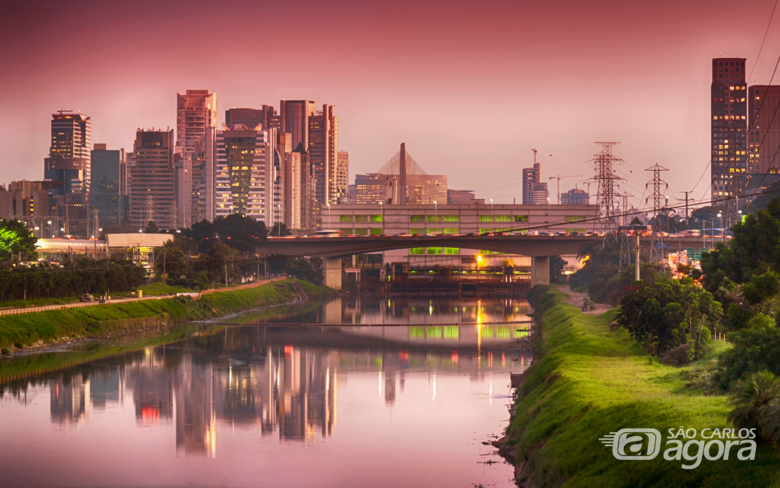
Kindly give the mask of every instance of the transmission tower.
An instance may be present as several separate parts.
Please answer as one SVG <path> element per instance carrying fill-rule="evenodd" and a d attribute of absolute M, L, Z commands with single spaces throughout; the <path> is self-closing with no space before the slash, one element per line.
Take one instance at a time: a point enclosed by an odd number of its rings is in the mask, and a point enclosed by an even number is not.
<path fill-rule="evenodd" d="M 622 163 L 622 160 L 614 157 L 612 153 L 612 147 L 619 143 L 616 142 L 595 142 L 603 148 L 601 152 L 595 155 L 595 175 L 593 179 L 598 184 L 597 197 L 597 204 L 599 207 L 599 218 L 594 225 L 601 231 L 607 233 L 613 231 L 617 227 L 615 204 L 615 188 L 619 186 L 614 182 L 623 179 L 615 175 L 613 167 L 614 162 Z"/>
<path fill-rule="evenodd" d="M 668 184 L 660 178 L 661 171 L 669 171 L 669 170 L 657 164 L 652 167 L 644 171 L 653 171 L 653 179 L 646 184 L 646 188 L 652 184 L 653 186 L 653 192 L 651 196 L 646 199 L 646 204 L 652 197 L 653 201 L 653 211 L 655 222 L 652 233 L 650 259 L 651 263 L 656 263 L 663 260 L 665 265 L 665 253 L 663 237 L 660 233 L 660 227 L 657 231 L 655 227 L 659 227 L 658 220 L 659 213 L 663 207 L 661 203 L 662 199 L 667 197 L 662 197 L 661 184 L 665 184 L 665 189 L 668 189 Z"/>

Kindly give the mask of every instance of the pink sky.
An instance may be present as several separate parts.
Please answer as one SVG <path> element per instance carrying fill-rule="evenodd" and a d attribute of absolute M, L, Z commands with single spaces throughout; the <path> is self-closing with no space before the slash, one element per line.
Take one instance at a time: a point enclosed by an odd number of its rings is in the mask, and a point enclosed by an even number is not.
<path fill-rule="evenodd" d="M 134 2 L 15 2 L 6 7 L 0 20 L 2 69 L 0 76 L 6 107 L 0 115 L 0 181 L 43 178 L 43 159 L 48 153 L 50 114 L 59 109 L 75 109 L 92 116 L 92 141 L 131 149 L 136 127 L 175 127 L 175 95 L 187 88 L 217 91 L 220 123 L 227 108 L 278 104 L 280 99 L 308 99 L 335 105 L 339 121 L 339 149 L 350 151 L 350 175 L 378 170 L 405 141 L 409 152 L 429 173 L 449 175 L 449 188 L 476 190 L 479 197 L 507 203 L 520 196 L 521 169 L 532 162 L 532 147 L 538 148 L 544 175 L 593 175 L 592 164 L 585 164 L 598 149 L 592 141 L 621 141 L 614 153 L 627 162 L 618 170 L 638 207 L 650 174 L 641 170 L 658 163 L 669 168 L 670 197 L 693 188 L 705 170 L 693 196 L 701 199 L 709 181 L 709 107 L 710 65 L 712 57 L 745 57 L 751 71 L 774 4 L 773 0 L 620 2 L 428 1 L 379 2 L 351 1 L 282 1 L 171 2 L 142 0 Z M 780 51 L 780 19 L 775 19 L 750 83 L 767 84 Z M 563 192 L 585 177 L 563 179 Z M 552 181 L 550 188 L 554 203 L 556 187 Z"/>

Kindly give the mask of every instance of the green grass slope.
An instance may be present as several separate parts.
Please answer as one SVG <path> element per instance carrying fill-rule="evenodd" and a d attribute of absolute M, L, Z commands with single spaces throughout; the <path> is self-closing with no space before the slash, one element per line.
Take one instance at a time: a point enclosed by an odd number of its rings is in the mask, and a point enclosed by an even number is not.
<path fill-rule="evenodd" d="M 719 487 L 734 486 L 757 487 L 777 486 L 780 478 L 780 456 L 775 448 L 759 448 L 755 461 L 738 461 L 733 451 L 729 460 L 703 461 L 699 467 L 689 470 L 680 468 L 684 461 L 667 461 L 663 459 L 668 429 L 682 426 L 695 429 L 732 427 L 726 421 L 730 407 L 726 396 L 707 396 L 704 391 L 687 387 L 679 369 L 662 365 L 647 355 L 624 329 L 608 330 L 615 311 L 598 316 L 582 314 L 576 307 L 564 304 L 563 293 L 550 289 L 540 300 L 543 336 L 542 355 L 527 373 L 525 382 L 518 392 L 517 408 L 508 430 L 509 445 L 517 449 L 518 463 L 524 463 L 520 482 L 530 486 L 603 487 Z M 622 428 L 656 428 L 663 434 L 661 455 L 651 461 L 628 461 L 614 459 L 611 448 L 603 445 L 598 438 Z M 713 361 L 711 354 L 697 364 L 682 370 L 701 368 L 704 362 Z M 714 352 L 725 347 L 718 343 Z"/>
<path fill-rule="evenodd" d="M 310 298 L 319 298 L 334 292 L 329 289 L 298 280 L 282 280 L 254 288 L 213 293 L 196 300 L 184 297 L 117 304 L 110 304 L 84 308 L 77 308 L 0 317 L 0 348 L 22 347 L 37 344 L 47 344 L 65 338 L 93 337 L 146 328 L 166 323 L 172 323 L 216 317 L 249 309 L 288 302 L 296 297 L 290 285 L 295 281 Z"/>

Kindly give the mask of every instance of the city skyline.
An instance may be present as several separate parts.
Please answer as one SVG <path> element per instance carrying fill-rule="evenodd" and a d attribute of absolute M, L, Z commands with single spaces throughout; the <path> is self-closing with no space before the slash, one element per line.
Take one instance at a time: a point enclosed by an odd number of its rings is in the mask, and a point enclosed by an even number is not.
<path fill-rule="evenodd" d="M 704 143 L 709 135 L 709 87 L 713 57 L 747 57 L 746 71 L 751 74 L 762 35 L 755 23 L 767 21 L 773 3 L 757 1 L 743 7 L 728 31 L 711 29 L 719 8 L 717 2 L 703 11 L 691 2 L 656 4 L 643 10 L 642 16 L 576 4 L 521 6 L 505 4 L 491 14 L 464 7 L 447 11 L 432 3 L 372 8 L 343 1 L 326 7 L 307 2 L 294 6 L 244 7 L 249 11 L 282 17 L 301 7 L 330 22 L 334 35 L 330 46 L 309 46 L 305 41 L 321 35 L 321 22 L 302 20 L 306 33 L 287 45 L 288 56 L 273 68 L 281 74 L 248 81 L 216 76 L 232 56 L 217 56 L 219 35 L 236 3 L 212 9 L 216 31 L 214 38 L 193 39 L 193 47 L 202 47 L 216 69 L 204 70 L 186 65 L 196 54 L 188 54 L 173 64 L 167 57 L 147 56 L 143 69 L 129 69 L 150 45 L 172 39 L 189 21 L 204 16 L 196 2 L 178 20 L 156 21 L 167 34 L 150 33 L 142 43 L 123 30 L 138 13 L 126 6 L 93 4 L 79 22 L 91 25 L 96 43 L 85 46 L 88 78 L 81 69 L 70 72 L 58 55 L 57 43 L 41 33 L 53 23 L 73 19 L 68 11 L 39 20 L 22 5 L 6 17 L 3 37 L 10 40 L 24 28 L 37 40 L 29 46 L 16 44 L 1 85 L 14 92 L 7 115 L 0 117 L 3 151 L 12 162 L 3 162 L 5 180 L 42 178 L 39 161 L 46 156 L 48 116 L 59 108 L 80 111 L 92 117 L 92 140 L 111 149 L 130 148 L 136 127 L 175 127 L 175 113 L 169 104 L 173 93 L 202 88 L 219 94 L 218 128 L 224 121 L 224 110 L 234 107 L 258 108 L 282 99 L 309 99 L 336 105 L 340 121 L 339 148 L 350 152 L 351 175 L 370 172 L 403 140 L 432 173 L 449 175 L 451 187 L 474 189 L 479 196 L 506 202 L 521 198 L 521 168 L 529 166 L 536 146 L 546 174 L 581 173 L 595 152 L 594 140 L 621 141 L 615 153 L 627 162 L 618 170 L 634 179 L 627 184 L 631 193 L 640 195 L 644 182 L 637 171 L 657 162 L 672 169 L 670 193 L 676 195 L 697 185 L 692 197 L 698 201 L 708 190 L 708 154 Z M 763 53 L 747 85 L 767 85 L 775 61 L 770 53 Z M 160 18 L 175 19 L 176 3 L 160 4 Z M 57 84 L 44 83 L 43 68 L 59 70 Z M 395 43 L 382 40 L 391 28 L 405 32 Z M 780 35 L 775 27 L 768 32 L 767 44 L 776 43 Z M 452 144 L 469 137 L 478 139 L 480 144 Z M 471 36 L 460 36 L 466 24 L 475 27 Z M 124 53 L 116 59 L 100 56 L 107 51 Z M 564 192 L 580 182 L 571 179 L 563 185 Z M 364 46 L 356 47 L 349 39 L 365 38 Z M 610 29 L 598 36 L 591 33 L 608 24 Z M 273 47 L 272 34 L 264 42 Z M 295 60 L 306 57 L 305 67 Z M 270 33 L 283 28 L 281 21 Z"/>

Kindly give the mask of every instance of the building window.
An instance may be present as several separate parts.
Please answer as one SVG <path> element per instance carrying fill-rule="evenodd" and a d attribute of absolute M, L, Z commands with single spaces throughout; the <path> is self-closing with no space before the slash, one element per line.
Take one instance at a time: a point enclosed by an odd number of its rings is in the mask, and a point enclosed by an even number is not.
<path fill-rule="evenodd" d="M 459 215 L 445 215 L 444 218 L 444 222 L 459 222 Z"/>
<path fill-rule="evenodd" d="M 369 229 L 365 228 L 355 228 L 355 235 L 368 235 Z"/>
<path fill-rule="evenodd" d="M 419 234 L 423 235 L 426 234 L 426 229 L 424 228 L 410 228 L 410 234 Z"/>
<path fill-rule="evenodd" d="M 493 216 L 491 215 L 480 215 L 479 218 L 479 222 L 493 222 Z"/>
<path fill-rule="evenodd" d="M 383 216 L 381 215 L 371 215 L 370 217 L 370 221 L 373 222 L 382 222 L 383 220 Z"/>
<path fill-rule="evenodd" d="M 568 233 L 579 232 L 583 233 L 587 231 L 587 229 L 585 228 L 565 228 L 565 232 Z"/>
<path fill-rule="evenodd" d="M 565 222 L 568 223 L 583 222 L 587 220 L 587 216 L 575 215 L 569 215 L 565 216 Z"/>
<path fill-rule="evenodd" d="M 340 228 L 339 231 L 344 235 L 352 235 L 353 233 L 353 229 L 351 228 Z"/>
<path fill-rule="evenodd" d="M 410 222 L 424 222 L 425 220 L 425 216 L 423 215 L 411 215 L 410 218 Z"/>
<path fill-rule="evenodd" d="M 415 255 L 420 255 L 425 254 L 425 248 L 419 247 L 421 248 L 410 248 L 410 254 Z"/>
<path fill-rule="evenodd" d="M 437 215 L 428 215 L 427 217 L 427 221 L 430 222 L 441 222 L 441 216 Z"/>
<path fill-rule="evenodd" d="M 498 222 L 511 222 L 512 220 L 511 216 L 509 215 L 499 215 L 495 217 L 495 221 Z"/>
<path fill-rule="evenodd" d="M 383 233 L 383 229 L 381 228 L 371 228 L 370 231 L 370 235 L 380 235 Z"/>
<path fill-rule="evenodd" d="M 441 233 L 441 228 L 428 228 L 427 230 L 427 234 L 432 235 L 437 235 Z"/>
<path fill-rule="evenodd" d="M 438 255 L 442 254 L 442 248 L 440 247 L 428 247 L 427 250 L 427 254 L 438 254 Z"/>
<path fill-rule="evenodd" d="M 479 228 L 479 232 L 480 234 L 493 232 L 493 228 Z"/>
<path fill-rule="evenodd" d="M 351 222 L 353 221 L 353 217 L 350 215 L 340 215 L 340 222 Z"/>
<path fill-rule="evenodd" d="M 515 215 L 513 218 L 514 222 L 528 222 L 528 216 L 526 215 Z"/>
<path fill-rule="evenodd" d="M 455 248 L 445 247 L 444 250 L 444 254 L 449 255 L 458 255 L 459 253 L 459 248 Z"/>
<path fill-rule="evenodd" d="M 368 222 L 368 216 L 366 215 L 356 215 L 354 218 L 355 222 Z"/>
<path fill-rule="evenodd" d="M 458 234 L 459 232 L 459 228 L 444 228 L 442 232 L 444 234 Z"/>

